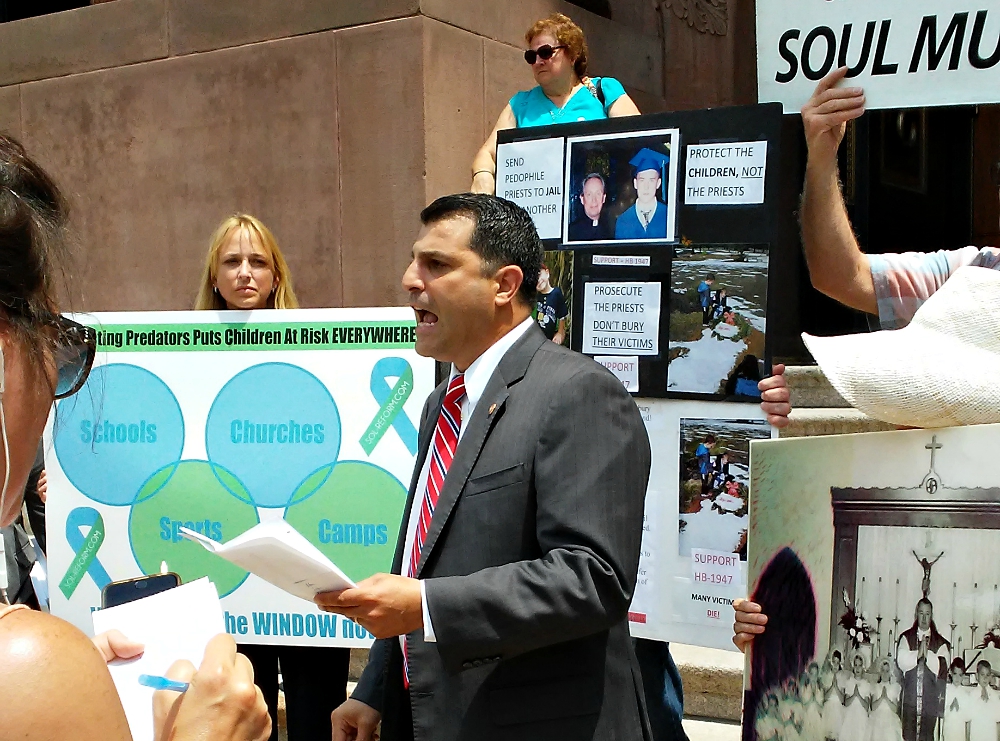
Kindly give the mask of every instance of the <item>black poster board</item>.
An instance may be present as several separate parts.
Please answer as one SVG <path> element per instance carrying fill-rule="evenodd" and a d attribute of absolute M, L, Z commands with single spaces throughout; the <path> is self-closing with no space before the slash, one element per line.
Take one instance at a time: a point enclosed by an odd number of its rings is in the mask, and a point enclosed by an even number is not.
<path fill-rule="evenodd" d="M 749 254 L 769 253 L 766 273 L 767 295 L 758 299 L 770 324 L 778 309 L 774 287 L 796 283 L 797 275 L 786 274 L 797 261 L 786 257 L 796 252 L 795 227 L 781 221 L 793 218 L 787 207 L 788 196 L 781 160 L 782 111 L 779 104 L 760 105 L 665 113 L 554 126 L 505 130 L 498 133 L 498 163 L 503 159 L 502 146 L 508 143 L 562 139 L 563 161 L 561 237 L 543 239 L 546 250 L 574 250 L 571 348 L 583 352 L 584 298 L 587 283 L 643 282 L 660 284 L 660 320 L 656 355 L 639 355 L 639 396 L 720 400 L 759 401 L 751 396 L 730 393 L 733 382 L 715 384 L 714 377 L 697 389 L 669 381 L 671 299 L 675 292 L 672 279 L 675 261 L 692 260 L 715 247 L 731 253 L 749 245 Z M 607 142 L 612 155 L 605 155 L 603 174 L 607 209 L 615 212 L 614 219 L 622 218 L 626 204 L 637 201 L 633 169 L 628 166 L 627 157 L 652 151 L 669 155 L 673 170 L 664 163 L 657 200 L 666 207 L 671 226 L 665 238 L 619 240 L 602 238 L 599 244 L 570 239 L 568 220 L 583 207 L 575 205 L 586 176 L 573 149 L 590 142 Z M 757 142 L 767 141 L 762 204 L 686 205 L 686 156 L 690 145 Z M 633 256 L 649 264 L 621 265 L 594 264 L 594 256 Z M 762 374 L 770 374 L 772 347 L 771 332 L 763 332 L 763 351 L 759 356 Z M 613 146 L 634 140 L 632 148 L 623 147 L 616 162 Z M 545 189 L 552 193 L 554 179 L 550 170 Z M 497 194 L 503 196 L 505 188 L 498 177 Z"/>

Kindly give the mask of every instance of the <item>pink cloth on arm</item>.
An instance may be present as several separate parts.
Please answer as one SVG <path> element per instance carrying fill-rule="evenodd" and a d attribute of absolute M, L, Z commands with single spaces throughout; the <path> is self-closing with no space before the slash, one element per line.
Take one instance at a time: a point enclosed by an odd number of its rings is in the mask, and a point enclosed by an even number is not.
<path fill-rule="evenodd" d="M 881 329 L 897 329 L 907 325 L 919 307 L 960 267 L 975 266 L 991 269 L 1000 269 L 1000 248 L 970 246 L 956 250 L 928 253 L 868 254 L 876 295 Z"/>

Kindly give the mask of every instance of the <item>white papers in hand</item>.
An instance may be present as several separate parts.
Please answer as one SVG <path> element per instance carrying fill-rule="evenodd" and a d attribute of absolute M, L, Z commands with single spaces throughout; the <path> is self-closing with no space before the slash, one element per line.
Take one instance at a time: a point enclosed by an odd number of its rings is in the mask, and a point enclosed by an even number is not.
<path fill-rule="evenodd" d="M 145 645 L 144 653 L 137 659 L 111 662 L 109 668 L 124 709 L 134 741 L 153 741 L 152 689 L 139 685 L 139 674 L 163 676 L 175 661 L 188 660 L 197 668 L 202 662 L 207 644 L 215 635 L 226 632 L 224 617 L 216 586 L 204 578 L 139 600 L 94 612 L 93 619 L 95 634 L 117 629 L 129 638 Z"/>
<path fill-rule="evenodd" d="M 259 524 L 224 545 L 182 526 L 179 531 L 183 536 L 202 545 L 208 550 L 293 595 L 312 602 L 317 593 L 339 591 L 357 585 L 301 534 L 285 521 L 281 520 Z"/>

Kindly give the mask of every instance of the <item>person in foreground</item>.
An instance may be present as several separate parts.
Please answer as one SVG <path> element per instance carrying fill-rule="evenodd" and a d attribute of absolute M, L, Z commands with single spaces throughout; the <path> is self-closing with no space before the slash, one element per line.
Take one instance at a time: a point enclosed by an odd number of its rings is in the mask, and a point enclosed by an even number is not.
<path fill-rule="evenodd" d="M 439 198 L 421 213 L 421 228 L 402 282 L 417 317 L 416 352 L 453 365 L 448 379 L 429 397 L 421 418 L 419 451 L 391 574 L 378 574 L 343 592 L 317 595 L 318 606 L 354 619 L 378 638 L 353 696 L 333 713 L 334 741 L 371 739 L 380 719 L 384 741 L 415 739 L 491 741 L 495 739 L 630 740 L 650 738 L 639 671 L 628 634 L 627 611 L 636 582 L 650 451 L 646 430 L 635 403 L 613 375 L 589 359 L 547 340 L 530 315 L 543 255 L 539 239 L 528 213 L 510 202 L 484 195 L 463 194 Z"/>
<path fill-rule="evenodd" d="M 516 93 L 501 113 L 493 130 L 472 162 L 473 179 L 471 188 L 473 192 L 494 194 L 496 190 L 496 168 L 497 134 L 500 130 L 638 115 L 639 111 L 618 80 L 608 77 L 591 78 L 587 76 L 588 50 L 582 29 L 564 14 L 556 13 L 537 22 L 524 35 L 528 46 L 524 56 L 538 85 L 530 90 Z"/>
<path fill-rule="evenodd" d="M 21 511 L 22 495 L 53 400 L 70 396 L 85 383 L 94 359 L 96 339 L 92 331 L 56 313 L 54 280 L 64 249 L 67 211 L 57 186 L 14 139 L 0 135 L 0 359 L 0 438 L 4 453 L 0 457 L 0 526 L 8 526 Z M 131 737 L 124 712 L 105 663 L 116 658 L 131 658 L 141 653 L 143 648 L 116 632 L 100 635 L 93 642 L 73 626 L 61 619 L 17 605 L 0 604 L 0 694 L 0 725 L 6 736 L 24 741 L 68 741 L 82 738 L 112 741 L 129 741 Z M 199 671 L 187 663 L 171 666 L 170 676 L 192 683 L 186 694 L 156 693 L 154 710 L 157 739 L 177 741 L 263 741 L 270 726 L 262 696 L 255 687 L 248 661 L 237 656 L 233 639 L 222 634 L 211 640 Z"/>

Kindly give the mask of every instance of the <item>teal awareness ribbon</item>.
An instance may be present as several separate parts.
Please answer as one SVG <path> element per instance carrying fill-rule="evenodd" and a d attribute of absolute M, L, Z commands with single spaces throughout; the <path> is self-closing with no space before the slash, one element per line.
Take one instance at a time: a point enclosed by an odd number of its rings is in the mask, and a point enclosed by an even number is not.
<path fill-rule="evenodd" d="M 411 455 L 417 455 L 417 432 L 411 421 L 403 410 L 403 406 L 413 390 L 413 370 L 406 359 L 395 357 L 386 357 L 378 361 L 373 368 L 370 381 L 370 390 L 380 407 L 379 411 L 360 440 L 361 446 L 369 457 L 390 426 L 394 428 Z M 390 377 L 398 377 L 396 384 L 391 389 L 386 380 Z"/>
<path fill-rule="evenodd" d="M 80 507 L 71 511 L 66 520 L 66 538 L 75 555 L 71 564 L 59 585 L 60 589 L 67 599 L 71 598 L 85 574 L 89 573 L 99 589 L 103 589 L 111 580 L 105 569 L 95 557 L 105 538 L 105 525 L 101 514 L 95 509 L 88 507 Z M 90 528 L 86 535 L 81 532 L 81 528 Z"/>

